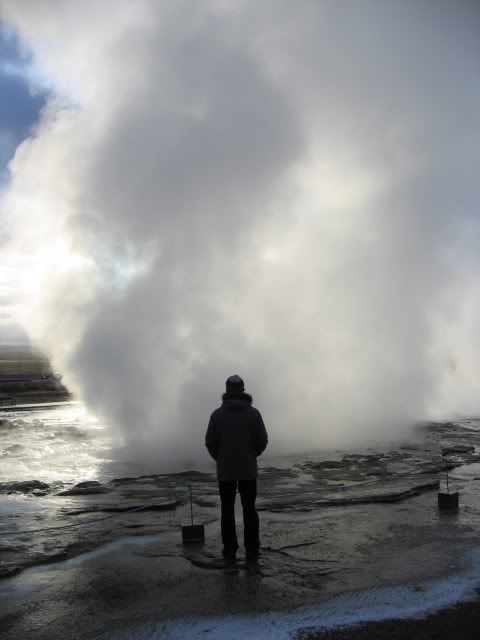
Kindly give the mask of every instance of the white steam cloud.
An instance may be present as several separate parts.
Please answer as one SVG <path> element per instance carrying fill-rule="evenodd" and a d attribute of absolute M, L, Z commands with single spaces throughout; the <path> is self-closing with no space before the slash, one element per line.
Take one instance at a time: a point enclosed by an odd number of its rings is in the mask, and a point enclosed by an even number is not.
<path fill-rule="evenodd" d="M 11 165 L 12 181 L 0 204 L 9 238 L 2 255 L 16 274 L 16 288 L 27 291 L 19 311 L 23 324 L 64 373 L 67 384 L 126 440 L 130 458 L 156 459 L 164 466 L 204 460 L 203 436 L 210 411 L 217 405 L 226 376 L 240 372 L 264 415 L 274 452 L 304 450 L 400 435 L 415 419 L 477 409 L 480 377 L 479 303 L 480 167 L 479 5 L 475 2 L 296 2 L 108 0 L 103 1 L 3 0 L 2 19 L 17 30 L 24 46 L 33 52 L 32 83 L 48 83 L 53 94 L 34 133 L 18 149 Z"/>

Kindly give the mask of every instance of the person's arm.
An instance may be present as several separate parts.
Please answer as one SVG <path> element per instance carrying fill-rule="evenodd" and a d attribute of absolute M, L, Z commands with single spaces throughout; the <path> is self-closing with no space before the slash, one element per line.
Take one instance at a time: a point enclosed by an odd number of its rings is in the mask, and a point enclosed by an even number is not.
<path fill-rule="evenodd" d="M 213 420 L 213 413 L 210 418 L 209 423 L 206 434 L 205 440 L 205 444 L 211 456 L 215 461 L 217 458 L 218 450 L 218 446 L 216 426 L 214 419 Z"/>
<path fill-rule="evenodd" d="M 255 440 L 256 456 L 260 456 L 266 448 L 268 443 L 268 437 L 266 429 L 264 424 L 263 419 L 259 411 L 257 409 L 258 418 L 256 426 Z"/>

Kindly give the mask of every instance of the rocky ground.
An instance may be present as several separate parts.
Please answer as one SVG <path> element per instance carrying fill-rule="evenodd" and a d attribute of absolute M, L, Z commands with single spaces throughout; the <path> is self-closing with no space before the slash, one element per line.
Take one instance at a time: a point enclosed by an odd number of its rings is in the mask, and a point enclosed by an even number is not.
<path fill-rule="evenodd" d="M 152 629 L 177 618 L 260 614 L 267 611 L 289 612 L 299 607 L 312 606 L 343 594 L 407 584 L 416 598 L 422 598 L 426 583 L 470 570 L 470 553 L 479 546 L 479 509 L 480 465 L 478 458 L 479 433 L 467 423 L 424 425 L 425 441 L 390 450 L 343 454 L 324 459 L 291 459 L 261 470 L 258 503 L 262 533 L 262 554 L 259 566 L 247 565 L 240 555 L 237 565 L 226 568 L 220 558 L 219 503 L 214 475 L 196 472 L 116 478 L 108 482 L 40 483 L 36 480 L 0 484 L 4 500 L 15 499 L 15 509 L 4 511 L 1 530 L 35 529 L 74 524 L 104 518 L 108 520 L 65 529 L 0 537 L 2 612 L 0 616 L 0 638 L 120 638 L 119 631 L 152 625 Z M 194 520 L 205 525 L 206 539 L 203 545 L 183 546 L 179 527 L 189 522 L 189 506 L 185 488 L 191 483 L 194 489 Z M 445 460 L 450 470 L 451 489 L 461 491 L 459 513 L 441 513 L 437 507 L 437 490 L 443 486 Z M 322 637 L 315 627 L 303 629 L 302 639 Z M 141 637 L 177 637 L 170 627 L 167 635 Z M 127 511 L 148 504 L 147 510 Z M 476 610 L 468 609 L 472 621 Z"/>

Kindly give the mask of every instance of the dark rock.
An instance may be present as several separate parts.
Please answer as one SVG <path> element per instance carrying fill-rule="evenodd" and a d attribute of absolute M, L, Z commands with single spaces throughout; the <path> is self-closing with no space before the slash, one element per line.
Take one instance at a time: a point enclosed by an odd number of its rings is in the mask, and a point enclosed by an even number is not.
<path fill-rule="evenodd" d="M 58 493 L 57 495 L 64 496 L 82 495 L 103 494 L 111 492 L 113 490 L 110 488 L 102 485 L 97 481 L 83 481 L 78 483 L 73 487 L 67 490 Z"/>
<path fill-rule="evenodd" d="M 461 466 L 460 463 L 456 463 L 448 462 L 450 463 L 445 463 L 431 464 L 417 472 L 419 475 L 426 474 L 434 474 L 444 472 L 447 470 L 452 470 L 459 466 Z"/>
<path fill-rule="evenodd" d="M 456 445 L 451 447 L 442 448 L 442 455 L 463 454 L 467 453 L 471 453 L 475 451 L 475 447 L 471 445 Z"/>
<path fill-rule="evenodd" d="M 110 493 L 111 489 L 104 487 L 74 488 L 60 492 L 55 495 L 62 496 L 89 495 L 97 494 L 101 494 Z"/>
<path fill-rule="evenodd" d="M 194 499 L 193 503 L 200 507 L 216 507 L 218 503 L 216 501 L 199 498 L 200 499 Z"/>
<path fill-rule="evenodd" d="M 417 496 L 422 492 L 437 489 L 439 488 L 439 481 L 434 480 L 418 485 L 409 489 L 383 493 L 352 496 L 344 496 L 336 498 L 329 498 L 316 501 L 315 504 L 322 506 L 342 506 L 359 504 L 380 503 L 393 503 L 402 501 Z"/>
<path fill-rule="evenodd" d="M 315 468 L 320 469 L 338 469 L 343 467 L 343 463 L 340 461 L 332 461 L 328 460 L 326 461 L 322 461 L 316 464 L 315 463 Z"/>
<path fill-rule="evenodd" d="M 49 484 L 36 480 L 25 480 L 27 481 L 12 482 L 0 483 L 0 493 L 12 493 L 16 492 L 21 493 L 31 493 L 35 490 L 47 490 L 51 487 Z"/>
<path fill-rule="evenodd" d="M 385 468 L 379 467 L 367 471 L 366 476 L 384 476 L 388 475 L 388 471 Z"/>
<path fill-rule="evenodd" d="M 87 488 L 97 486 L 101 486 L 101 483 L 97 481 L 91 480 L 93 481 L 83 481 L 75 485 L 76 488 Z"/>

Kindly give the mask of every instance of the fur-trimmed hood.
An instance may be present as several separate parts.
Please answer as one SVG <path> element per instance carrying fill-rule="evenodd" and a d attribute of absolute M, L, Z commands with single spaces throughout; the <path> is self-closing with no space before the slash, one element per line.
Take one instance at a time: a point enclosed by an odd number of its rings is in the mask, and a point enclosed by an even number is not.
<path fill-rule="evenodd" d="M 222 406 L 235 411 L 241 411 L 246 409 L 252 405 L 252 396 L 246 392 L 236 393 L 227 392 L 222 395 Z"/>
<path fill-rule="evenodd" d="M 217 477 L 219 481 L 248 480 L 257 478 L 257 457 L 262 454 L 268 444 L 268 436 L 259 410 L 252 406 L 252 397 L 244 392 L 229 392 L 222 395 L 222 406 L 215 409 L 210 417 L 205 440 L 206 446 L 210 454 L 217 464 Z"/>

